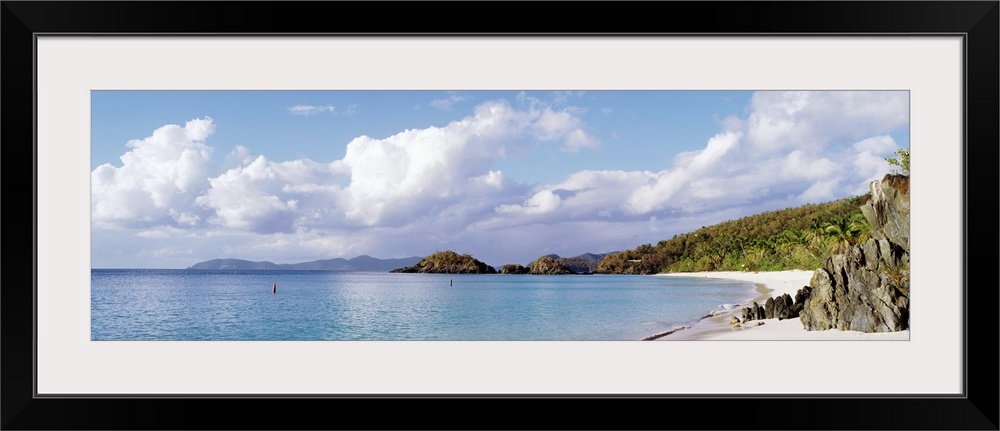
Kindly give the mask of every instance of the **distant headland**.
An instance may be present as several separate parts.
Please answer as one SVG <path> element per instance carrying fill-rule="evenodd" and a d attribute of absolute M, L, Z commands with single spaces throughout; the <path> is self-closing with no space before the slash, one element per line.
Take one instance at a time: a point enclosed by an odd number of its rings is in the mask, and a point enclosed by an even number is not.
<path fill-rule="evenodd" d="M 186 269 L 199 270 L 321 270 L 367 272 L 384 272 L 403 266 L 414 265 L 423 258 L 415 257 L 384 259 L 380 259 L 365 255 L 350 259 L 339 258 L 288 264 L 277 264 L 266 261 L 252 261 L 237 259 L 215 259 L 202 262 L 193 265 Z"/>

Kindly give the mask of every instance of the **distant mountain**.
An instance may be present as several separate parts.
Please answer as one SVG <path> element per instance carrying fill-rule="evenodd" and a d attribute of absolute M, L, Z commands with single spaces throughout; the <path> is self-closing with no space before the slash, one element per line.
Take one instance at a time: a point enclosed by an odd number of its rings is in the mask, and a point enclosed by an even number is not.
<path fill-rule="evenodd" d="M 261 262 L 254 262 L 237 259 L 215 259 L 198 263 L 187 269 L 210 269 L 233 270 L 277 270 L 282 269 L 282 266 L 274 263 L 265 261 Z"/>
<path fill-rule="evenodd" d="M 267 261 L 255 262 L 238 259 L 215 259 L 198 263 L 188 268 L 199 270 L 326 270 L 364 272 L 385 272 L 396 268 L 415 265 L 423 258 L 415 257 L 388 259 L 380 259 L 364 255 L 347 260 L 340 258 L 289 264 L 275 264 Z"/>

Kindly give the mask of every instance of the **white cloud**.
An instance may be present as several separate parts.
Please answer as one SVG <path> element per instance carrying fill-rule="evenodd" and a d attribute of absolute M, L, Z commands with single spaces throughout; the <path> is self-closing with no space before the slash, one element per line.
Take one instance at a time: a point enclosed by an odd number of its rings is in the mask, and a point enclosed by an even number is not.
<path fill-rule="evenodd" d="M 807 189 L 798 196 L 799 200 L 805 202 L 824 202 L 844 197 L 837 192 L 838 185 L 836 179 L 831 179 L 827 180 L 822 180 L 811 183 Z"/>
<path fill-rule="evenodd" d="M 622 216 L 629 193 L 651 180 L 654 174 L 646 172 L 606 171 L 581 171 L 572 174 L 561 183 L 540 188 L 520 204 L 502 204 L 497 206 L 495 212 L 501 215 L 518 215 L 526 217 L 516 219 L 504 217 L 484 221 L 476 225 L 477 229 L 497 228 L 515 226 L 531 223 L 555 223 L 572 219 L 581 220 Z"/>
<path fill-rule="evenodd" d="M 818 92 L 779 92 L 766 91 L 755 93 L 751 101 L 752 112 L 746 120 L 747 136 L 751 144 L 761 151 L 773 151 L 791 148 L 815 150 L 863 138 L 908 124 L 909 118 L 909 94 L 904 91 L 840 91 Z"/>
<path fill-rule="evenodd" d="M 250 162 L 210 179 L 211 188 L 195 199 L 197 205 L 214 213 L 209 222 L 226 228 L 261 233 L 292 232 L 298 229 L 327 224 L 338 219 L 336 209 L 342 199 L 342 192 L 338 184 L 347 172 L 340 163 L 322 164 L 306 159 L 278 163 L 269 161 L 263 156 L 258 156 Z"/>
<path fill-rule="evenodd" d="M 346 212 L 347 219 L 366 225 L 385 223 L 399 223 L 416 213 L 418 208 L 450 202 L 460 197 L 470 178 L 486 175 L 492 162 L 505 156 L 507 145 L 523 145 L 524 140 L 519 132 L 531 119 L 501 103 L 479 105 L 474 115 L 439 128 L 415 129 L 402 132 L 384 139 L 375 139 L 365 136 L 353 139 L 348 145 L 343 162 L 351 171 L 351 180 L 347 188 L 350 198 Z"/>
<path fill-rule="evenodd" d="M 518 154 L 535 145 L 538 141 L 569 140 L 579 145 L 593 145 L 584 137 L 574 137 L 580 125 L 579 119 L 566 112 L 554 112 L 550 109 L 517 110 L 505 102 L 497 101 L 478 104 L 473 115 L 442 127 L 408 130 L 384 139 L 374 139 L 366 136 L 358 137 L 348 144 L 343 163 L 351 169 L 351 181 L 345 190 L 351 198 L 345 214 L 349 220 L 365 225 L 397 225 L 413 219 L 414 215 L 437 211 L 470 196 L 470 186 L 483 183 L 469 179 L 486 177 L 495 186 L 502 183 L 496 173 L 491 180 L 491 165 L 511 154 Z"/>
<path fill-rule="evenodd" d="M 509 154 L 520 154 L 540 143 L 542 133 L 548 140 L 565 140 L 580 148 L 594 145 L 579 129 L 581 122 L 570 113 L 536 109 L 520 111 L 501 101 L 484 103 L 476 107 L 474 114 L 445 126 L 406 130 L 381 140 L 362 135 L 348 143 L 343 159 L 324 164 L 305 159 L 278 163 L 252 154 L 244 146 L 236 146 L 217 169 L 210 161 L 211 149 L 204 142 L 214 129 L 211 119 L 193 120 L 184 127 L 164 126 L 147 139 L 130 143 L 135 149 L 123 157 L 124 167 L 100 166 L 92 172 L 94 221 L 96 227 L 127 226 L 150 228 L 163 225 L 272 234 L 345 227 L 404 226 L 420 218 L 433 218 L 446 212 L 455 224 L 447 228 L 453 229 L 482 213 L 493 214 L 498 201 L 510 201 L 521 186 L 506 180 L 501 172 L 490 167 Z M 314 113 L 333 108 L 299 106 L 299 113 Z"/>
<path fill-rule="evenodd" d="M 567 135 L 571 132 L 579 128 L 580 120 L 569 113 L 564 111 L 555 112 L 550 108 L 546 108 L 540 115 L 535 125 L 537 131 L 537 135 L 541 140 L 551 141 Z"/>
<path fill-rule="evenodd" d="M 551 190 L 543 190 L 528 198 L 523 205 L 501 205 L 495 210 L 501 214 L 515 213 L 526 214 L 545 214 L 550 213 L 559 207 L 562 199 Z"/>
<path fill-rule="evenodd" d="M 151 136 L 141 140 L 132 140 L 126 145 L 132 149 L 121 157 L 122 166 L 118 167 L 108 164 L 98 166 L 91 174 L 91 197 L 92 219 L 95 226 L 126 226 L 139 227 L 161 225 L 189 225 L 197 222 L 199 217 L 190 206 L 191 200 L 208 186 L 207 176 L 211 168 L 211 155 L 213 150 L 203 142 L 214 132 L 214 124 L 210 117 L 188 121 L 184 127 L 177 125 L 166 125 L 155 130 Z"/>
<path fill-rule="evenodd" d="M 828 178 L 844 167 L 841 165 L 827 158 L 816 155 L 806 155 L 802 150 L 793 150 L 784 157 L 777 168 L 781 174 L 780 178 L 786 180 L 818 180 Z"/>
<path fill-rule="evenodd" d="M 573 114 L 571 109 L 566 109 L 562 111 L 554 111 L 547 106 L 537 114 L 538 118 L 535 124 L 536 136 L 543 141 L 563 140 L 563 146 L 559 148 L 566 152 L 574 153 L 583 148 L 596 149 L 600 147 L 600 141 L 583 130 L 583 124 L 579 117 Z"/>
<path fill-rule="evenodd" d="M 628 199 L 626 210 L 633 214 L 644 214 L 663 209 L 675 194 L 679 192 L 692 181 L 704 175 L 713 175 L 709 170 L 715 166 L 732 150 L 739 144 L 742 134 L 738 132 L 727 131 L 716 135 L 709 140 L 705 148 L 701 150 L 679 154 L 675 159 L 674 168 L 657 173 L 651 181 L 632 192 Z"/>
<path fill-rule="evenodd" d="M 450 110 L 453 105 L 468 99 L 468 97 L 464 95 L 460 94 L 456 92 L 448 92 L 449 96 L 446 98 L 432 100 L 429 104 L 433 108 L 441 110 Z"/>
<path fill-rule="evenodd" d="M 490 171 L 485 175 L 478 177 L 469 178 L 469 182 L 479 184 L 497 189 L 501 189 L 503 186 L 504 178 L 502 172 L 498 171 Z"/>
<path fill-rule="evenodd" d="M 295 115 L 305 116 L 309 116 L 325 112 L 334 113 L 336 109 L 334 105 L 297 105 L 286 109 L 290 112 Z"/>
<path fill-rule="evenodd" d="M 596 149 L 600 147 L 601 143 L 595 138 L 587 134 L 582 129 L 576 129 L 566 135 L 565 144 L 560 148 L 564 151 L 574 153 L 584 148 L 589 149 Z"/>
<path fill-rule="evenodd" d="M 891 136 L 885 135 L 880 135 L 867 138 L 853 144 L 853 148 L 858 151 L 875 154 L 884 154 L 887 156 L 898 148 L 895 141 Z"/>
<path fill-rule="evenodd" d="M 226 170 L 246 165 L 252 162 L 254 158 L 251 154 L 248 148 L 238 144 L 230 153 L 225 156 L 223 167 Z"/>
<path fill-rule="evenodd" d="M 478 223 L 479 228 L 511 226 L 532 222 L 557 223 L 561 220 L 599 219 L 634 220 L 639 216 L 658 217 L 658 222 L 684 214 L 714 213 L 738 206 L 744 215 L 775 208 L 824 201 L 863 193 L 870 177 L 884 174 L 886 167 L 880 155 L 896 148 L 895 142 L 884 133 L 907 124 L 906 92 L 882 93 L 817 94 L 804 92 L 778 93 L 755 94 L 747 119 L 729 117 L 722 121 L 725 130 L 708 139 L 704 148 L 678 154 L 671 165 L 657 172 L 625 172 L 614 175 L 589 171 L 573 174 L 563 183 L 540 188 L 521 202 L 498 205 L 496 210 L 506 218 Z M 555 114 L 545 117 L 545 130 L 567 130 L 574 126 Z"/>
<path fill-rule="evenodd" d="M 854 169 L 858 176 L 866 178 L 865 183 L 882 178 L 885 174 L 889 172 L 891 167 L 885 159 L 885 157 L 892 155 L 898 148 L 897 144 L 891 136 L 885 135 L 880 135 L 861 140 L 853 145 L 856 155 L 853 161 Z M 861 194 L 867 192 L 867 185 L 863 184 L 859 184 L 855 190 L 855 194 Z"/>
<path fill-rule="evenodd" d="M 121 227 L 134 229 L 143 240 L 171 240 L 172 250 L 187 250 L 193 240 L 214 244 L 205 259 L 229 252 L 229 257 L 266 259 L 277 254 L 299 260 L 365 254 L 381 257 L 404 257 L 462 245 L 482 259 L 507 253 L 557 254 L 610 251 L 659 240 L 666 235 L 765 210 L 865 193 L 868 182 L 889 170 L 883 158 L 898 146 L 888 133 L 907 124 L 906 93 L 881 94 L 771 93 L 755 94 L 746 117 L 721 120 L 721 131 L 706 139 L 702 149 L 676 154 L 670 164 L 647 171 L 587 170 L 570 173 L 561 182 L 529 188 L 497 169 L 497 160 L 525 154 L 539 145 L 559 145 L 564 152 L 598 148 L 600 143 L 587 133 L 582 110 L 570 107 L 553 110 L 551 104 L 522 95 L 520 109 L 500 100 L 479 104 L 472 115 L 439 127 L 406 130 L 380 140 L 361 135 L 348 143 L 343 159 L 324 163 L 304 159 L 280 162 L 253 155 L 246 147 L 236 146 L 217 169 L 211 162 L 212 149 L 205 143 L 215 128 L 210 118 L 192 120 L 184 126 L 166 125 L 144 139 L 130 142 L 121 167 L 103 165 L 92 171 L 94 229 Z M 191 258 L 202 257 L 200 244 Z"/>

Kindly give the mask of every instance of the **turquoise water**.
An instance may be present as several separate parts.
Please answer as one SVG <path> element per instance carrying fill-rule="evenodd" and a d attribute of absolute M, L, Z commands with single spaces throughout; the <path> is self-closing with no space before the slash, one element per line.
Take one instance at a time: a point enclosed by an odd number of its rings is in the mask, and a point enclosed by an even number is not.
<path fill-rule="evenodd" d="M 459 275 L 368 273 L 324 271 L 229 271 L 92 269 L 91 338 L 95 340 L 373 340 L 382 341 L 423 340 L 471 341 L 476 340 L 575 340 L 634 340 L 696 321 L 710 311 L 755 296 L 752 283 L 715 279 L 614 275 L 545 276 L 524 275 Z M 272 293 L 272 283 L 277 283 L 277 293 Z"/>

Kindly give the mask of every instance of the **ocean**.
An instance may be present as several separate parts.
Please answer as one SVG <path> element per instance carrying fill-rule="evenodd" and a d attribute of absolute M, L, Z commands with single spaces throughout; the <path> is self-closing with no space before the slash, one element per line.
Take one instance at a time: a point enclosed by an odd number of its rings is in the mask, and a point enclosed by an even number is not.
<path fill-rule="evenodd" d="M 146 340 L 267 341 L 286 340 L 331 341 L 564 341 L 635 340 L 697 321 L 711 311 L 756 296 L 752 283 L 718 279 L 621 275 L 505 275 L 408 274 L 319 271 L 93 269 L 91 279 L 91 340 Z"/>

